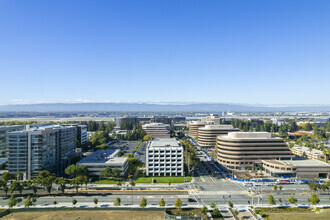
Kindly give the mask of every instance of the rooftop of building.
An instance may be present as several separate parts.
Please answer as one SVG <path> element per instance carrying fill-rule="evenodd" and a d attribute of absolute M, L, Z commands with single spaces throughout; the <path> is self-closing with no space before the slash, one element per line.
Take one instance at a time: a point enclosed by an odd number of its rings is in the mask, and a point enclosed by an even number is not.
<path fill-rule="evenodd" d="M 98 150 L 92 154 L 84 158 L 77 163 L 78 164 L 96 164 L 94 163 L 101 164 L 107 164 L 111 165 L 112 164 L 117 164 L 124 163 L 129 159 L 126 157 L 117 157 L 120 151 L 121 150 L 111 149 L 102 149 Z"/>
<path fill-rule="evenodd" d="M 169 125 L 168 124 L 160 123 L 148 123 L 150 124 L 145 124 L 141 126 L 143 127 L 169 127 Z"/>
<path fill-rule="evenodd" d="M 295 146 L 292 148 L 299 150 L 301 150 L 305 152 L 310 152 L 308 147 Z M 313 154 L 322 155 L 323 154 L 322 151 L 316 149 L 312 149 L 311 153 Z"/>
<path fill-rule="evenodd" d="M 266 160 L 264 161 L 268 162 L 281 165 L 293 165 L 297 167 L 309 167 L 313 166 L 318 167 L 329 167 L 330 169 L 330 164 L 317 160 L 312 159 L 308 159 L 298 158 L 300 159 L 286 160 Z"/>
<path fill-rule="evenodd" d="M 231 139 L 268 139 L 277 138 L 271 136 L 271 133 L 267 132 L 231 132 L 226 135 L 222 136 L 222 138 Z"/>
<path fill-rule="evenodd" d="M 149 147 L 181 147 L 181 145 L 177 142 L 175 138 L 160 138 L 158 139 L 154 139 L 154 140 L 150 142 Z"/>
<path fill-rule="evenodd" d="M 204 125 L 206 126 L 198 129 L 205 130 L 224 130 L 233 129 L 235 128 L 231 125 L 222 125 L 213 124 L 209 125 Z"/>

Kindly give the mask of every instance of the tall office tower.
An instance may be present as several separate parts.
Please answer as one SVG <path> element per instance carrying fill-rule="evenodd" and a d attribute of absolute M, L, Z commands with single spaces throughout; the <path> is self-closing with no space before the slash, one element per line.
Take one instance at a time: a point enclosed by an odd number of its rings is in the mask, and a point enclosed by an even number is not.
<path fill-rule="evenodd" d="M 8 134 L 9 132 L 23 130 L 24 128 L 24 126 L 22 125 L 16 125 L 12 126 L 0 126 L 0 158 L 8 158 Z"/>
<path fill-rule="evenodd" d="M 10 132 L 8 133 L 9 143 L 9 151 L 8 166 L 9 172 L 14 174 L 19 172 L 23 173 L 25 179 L 35 178 L 41 170 L 47 170 L 58 174 L 63 172 L 64 168 L 69 165 L 70 159 L 75 153 L 77 132 L 77 128 L 73 126 L 47 125 L 41 126 L 34 125 L 27 130 Z"/>
<path fill-rule="evenodd" d="M 40 171 L 47 170 L 54 172 L 56 167 L 56 154 L 57 130 L 49 130 L 37 129 L 35 130 L 15 131 L 9 133 L 9 150 L 8 169 L 10 173 L 15 174 L 19 172 L 23 173 L 24 179 L 29 179 L 37 177 L 37 176 Z"/>

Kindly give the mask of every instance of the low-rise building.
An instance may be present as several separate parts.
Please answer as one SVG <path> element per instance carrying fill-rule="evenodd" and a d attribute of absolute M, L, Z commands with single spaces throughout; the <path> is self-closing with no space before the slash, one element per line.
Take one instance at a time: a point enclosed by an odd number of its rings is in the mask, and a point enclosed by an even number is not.
<path fill-rule="evenodd" d="M 152 123 L 148 124 L 142 125 L 142 129 L 146 131 L 146 133 L 150 135 L 153 138 L 170 138 L 170 126 L 168 124 L 158 123 Z"/>
<path fill-rule="evenodd" d="M 110 167 L 112 169 L 118 168 L 120 170 L 120 174 L 121 176 L 125 176 L 128 168 L 128 158 L 126 157 L 119 157 L 120 150 L 110 149 L 100 149 L 88 156 L 79 161 L 77 164 L 81 166 L 85 166 L 88 170 L 88 176 L 93 177 L 99 177 L 101 171 L 103 171 L 106 167 Z"/>
<path fill-rule="evenodd" d="M 327 163 L 312 159 L 294 159 L 292 160 L 263 160 L 262 163 L 265 172 L 274 177 L 281 177 L 286 176 L 295 177 L 301 179 L 330 179 L 330 165 Z"/>
<path fill-rule="evenodd" d="M 311 158 L 309 159 L 314 159 L 327 162 L 326 161 L 326 155 L 324 155 L 322 151 L 316 149 L 312 149 L 310 152 L 309 148 L 305 147 L 297 146 L 295 146 L 291 148 L 292 153 L 299 156 L 304 157 Z"/>
<path fill-rule="evenodd" d="M 198 130 L 198 144 L 202 147 L 215 147 L 217 140 L 217 136 L 221 135 L 225 135 L 229 133 L 230 132 L 236 132 L 240 130 L 235 128 L 231 125 L 205 125 L 204 127 L 200 127 Z"/>
<path fill-rule="evenodd" d="M 146 149 L 146 176 L 184 176 L 184 163 L 183 148 L 180 143 L 179 143 L 174 139 L 157 139 L 150 142 L 149 143 Z"/>

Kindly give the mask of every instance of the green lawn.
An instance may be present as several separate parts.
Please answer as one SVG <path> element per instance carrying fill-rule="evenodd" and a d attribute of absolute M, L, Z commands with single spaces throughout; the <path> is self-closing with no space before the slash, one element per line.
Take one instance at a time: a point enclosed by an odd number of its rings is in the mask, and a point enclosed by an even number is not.
<path fill-rule="evenodd" d="M 98 181 L 95 181 L 94 184 L 117 184 L 118 181 L 112 180 L 102 180 Z"/>
<path fill-rule="evenodd" d="M 151 177 L 153 176 L 146 177 L 141 173 L 140 172 L 137 176 L 136 180 L 135 178 L 135 183 L 151 183 L 154 178 L 156 182 L 154 183 L 184 183 L 184 177 L 180 176 L 157 176 Z M 185 177 L 188 183 L 189 182 L 192 180 L 192 177 L 188 176 Z"/>

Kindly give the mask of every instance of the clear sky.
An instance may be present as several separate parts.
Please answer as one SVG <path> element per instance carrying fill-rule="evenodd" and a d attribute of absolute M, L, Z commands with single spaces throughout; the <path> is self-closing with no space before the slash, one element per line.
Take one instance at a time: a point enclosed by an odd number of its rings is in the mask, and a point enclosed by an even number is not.
<path fill-rule="evenodd" d="M 21 102 L 65 102 L 77 100 L 127 102 L 141 101 L 154 102 L 211 102 L 265 104 L 330 104 L 330 0 L 213 0 L 119 0 L 115 1 L 107 0 L 56 0 L 52 1 L 38 0 L 0 0 L 0 105 Z"/>

